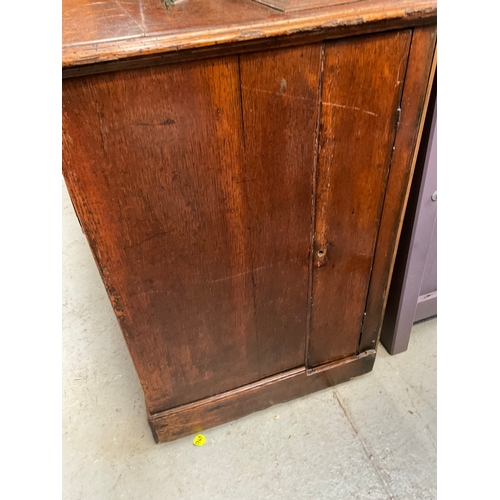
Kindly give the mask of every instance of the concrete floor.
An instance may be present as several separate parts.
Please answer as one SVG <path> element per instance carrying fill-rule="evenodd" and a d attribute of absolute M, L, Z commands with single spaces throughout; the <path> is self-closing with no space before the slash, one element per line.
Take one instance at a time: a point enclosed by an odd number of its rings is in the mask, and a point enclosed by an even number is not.
<path fill-rule="evenodd" d="M 381 345 L 373 372 L 345 384 L 286 403 L 204 432 L 207 442 L 203 447 L 193 446 L 191 437 L 160 445 L 155 444 L 147 424 L 142 390 L 89 249 L 80 228 L 66 191 L 63 186 L 63 498 L 67 500 L 87 500 L 252 499 L 436 499 L 436 318 L 414 326 L 408 351 L 391 358 Z"/>

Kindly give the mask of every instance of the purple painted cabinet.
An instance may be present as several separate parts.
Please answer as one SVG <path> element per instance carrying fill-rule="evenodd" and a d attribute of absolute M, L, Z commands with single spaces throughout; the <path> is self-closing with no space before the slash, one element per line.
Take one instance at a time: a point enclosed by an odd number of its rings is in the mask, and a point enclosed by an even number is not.
<path fill-rule="evenodd" d="M 435 79 L 431 96 L 417 161 L 411 190 L 408 202 L 392 278 L 381 334 L 381 342 L 390 354 L 396 354 L 407 350 L 413 322 L 437 315 L 437 127 L 436 83 Z"/>

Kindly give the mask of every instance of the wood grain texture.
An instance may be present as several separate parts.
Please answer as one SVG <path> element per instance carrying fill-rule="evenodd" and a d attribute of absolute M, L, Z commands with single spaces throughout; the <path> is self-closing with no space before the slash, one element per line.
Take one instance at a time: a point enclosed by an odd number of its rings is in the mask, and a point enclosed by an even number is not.
<path fill-rule="evenodd" d="M 253 0 L 283 12 L 298 12 L 311 9 L 318 9 L 326 6 L 330 7 L 334 5 L 341 5 L 354 3 L 363 0 Z"/>
<path fill-rule="evenodd" d="M 372 350 L 365 353 L 329 365 L 308 376 L 304 367 L 298 368 L 263 380 L 258 382 L 220 395 L 154 415 L 150 415 L 149 422 L 157 442 L 167 442 L 186 436 L 194 434 L 280 403 L 318 391 L 349 380 L 372 370 L 376 353 Z"/>
<path fill-rule="evenodd" d="M 313 31 L 296 30 L 291 34 L 260 38 L 242 38 L 233 43 L 211 44 L 189 48 L 143 55 L 129 58 L 120 58 L 93 63 L 82 62 L 76 65 L 64 67 L 62 71 L 62 79 L 119 71 L 173 64 L 181 62 L 214 58 L 232 55 L 239 55 L 266 50 L 295 47 L 306 44 L 319 43 L 326 40 L 330 41 L 355 36 L 378 33 L 406 28 L 413 26 L 428 25 L 432 20 L 426 17 L 421 17 L 410 21 L 406 18 L 388 19 L 380 19 L 372 22 L 368 25 L 354 23 L 345 25 L 325 26 Z"/>
<path fill-rule="evenodd" d="M 233 57 L 172 67 L 113 74 L 66 81 L 63 90 L 63 108 L 65 151 L 64 174 L 77 211 L 96 258 L 144 388 L 149 411 L 155 412 L 249 383 L 260 378 L 253 311 L 246 306 L 253 301 L 248 221 L 242 151 L 238 58 Z"/>
<path fill-rule="evenodd" d="M 377 345 L 386 304 L 388 291 L 403 219 L 404 210 L 408 196 L 431 87 L 435 66 L 436 26 L 414 28 L 401 105 L 401 116 L 395 143 L 388 184 L 380 226 L 370 288 L 367 300 L 366 313 L 359 348 L 360 352 Z"/>
<path fill-rule="evenodd" d="M 320 44 L 262 52 L 240 56 L 242 99 L 243 142 L 245 149 L 245 184 L 248 206 L 250 234 L 249 251 L 253 270 L 252 277 L 254 288 L 253 306 L 255 311 L 260 367 L 260 375 L 264 377 L 294 367 L 303 365 L 307 319 L 308 261 L 310 245 L 311 218 L 310 209 L 313 177 L 320 66 Z"/>
<path fill-rule="evenodd" d="M 319 69 L 318 45 L 252 56 L 242 60 L 243 108 L 237 57 L 65 81 L 63 95 L 65 155 L 64 174 L 77 213 L 96 258 L 144 388 L 148 407 L 152 413 L 225 391 L 303 364 L 307 311 L 308 256 L 310 240 L 310 210 Z"/>
<path fill-rule="evenodd" d="M 131 17 L 127 11 L 116 1 L 104 1 L 96 2 L 77 0 L 64 0 L 62 17 L 63 33 L 63 46 L 75 47 L 90 41 L 100 40 L 102 42 L 121 40 L 144 36 L 144 31 Z"/>
<path fill-rule="evenodd" d="M 139 1 L 135 0 L 118 0 L 123 7 L 142 28 L 146 36 L 177 31 L 195 30 L 209 26 L 216 28 L 226 25 L 233 25 L 258 18 L 267 18 L 274 13 L 270 9 L 258 4 L 253 5 L 247 0 L 222 0 L 217 1 L 207 0 L 188 0 L 165 8 L 161 0 L 159 2 L 146 0 Z"/>
<path fill-rule="evenodd" d="M 423 114 L 435 42 L 435 25 L 408 30 L 403 28 L 435 23 L 436 0 L 365 0 L 293 12 L 280 12 L 251 0 L 189 0 L 167 9 L 158 1 L 64 0 L 63 97 L 63 172 L 74 207 L 92 250 L 143 387 L 153 430 L 161 441 L 174 439 L 346 380 L 372 369 L 389 279 Z M 361 36 L 331 41 L 354 33 Z M 366 36 L 371 29 L 385 33 Z"/>
<path fill-rule="evenodd" d="M 354 354 L 358 347 L 377 235 L 398 116 L 398 108 L 412 31 L 407 30 L 335 42 L 326 45 L 323 89 L 322 93 L 315 219 L 315 234 L 310 334 L 307 366 L 313 366 Z"/>
<path fill-rule="evenodd" d="M 113 63 L 110 69 L 117 69 L 116 63 L 122 60 L 125 66 L 132 64 L 148 64 L 190 57 L 193 51 L 197 52 L 196 57 L 201 57 L 206 49 L 211 51 L 211 56 L 223 53 L 233 46 L 242 49 L 250 44 L 254 50 L 266 44 L 297 43 L 309 37 L 308 42 L 369 31 L 373 29 L 393 29 L 423 23 L 435 23 L 437 9 L 435 0 L 363 0 L 355 3 L 327 7 L 305 11 L 301 13 L 281 13 L 251 0 L 190 0 L 166 10 L 159 1 L 146 1 L 118 0 L 119 4 L 135 22 L 135 27 L 130 27 L 130 33 L 118 39 L 111 32 L 119 32 L 124 24 L 110 18 L 108 26 L 104 25 L 106 17 L 98 24 L 91 17 L 77 15 L 80 8 L 86 8 L 90 0 L 63 0 L 63 53 L 62 58 L 63 76 L 110 70 L 106 64 L 95 66 L 95 63 Z M 112 0 L 103 0 L 101 9 L 110 4 L 116 5 Z M 143 30 L 143 35 L 138 36 L 138 29 Z"/>

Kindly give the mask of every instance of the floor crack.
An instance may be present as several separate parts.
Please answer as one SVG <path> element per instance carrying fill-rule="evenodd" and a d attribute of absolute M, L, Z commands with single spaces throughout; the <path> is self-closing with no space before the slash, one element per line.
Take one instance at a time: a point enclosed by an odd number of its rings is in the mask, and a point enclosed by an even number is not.
<path fill-rule="evenodd" d="M 395 498 L 391 492 L 390 487 L 382 475 L 379 469 L 373 462 L 373 455 L 369 452 L 365 443 L 358 431 L 358 430 L 351 419 L 346 409 L 342 403 L 336 391 L 333 389 L 333 395 L 351 426 L 365 453 L 367 457 L 369 462 L 374 470 L 381 481 L 388 496 L 388 498 L 394 500 Z"/>

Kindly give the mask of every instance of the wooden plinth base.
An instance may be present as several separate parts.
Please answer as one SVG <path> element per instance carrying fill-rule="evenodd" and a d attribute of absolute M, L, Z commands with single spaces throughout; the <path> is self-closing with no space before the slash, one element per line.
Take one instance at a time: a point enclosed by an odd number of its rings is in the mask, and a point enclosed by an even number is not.
<path fill-rule="evenodd" d="M 357 376 L 370 372 L 373 367 L 375 359 L 375 350 L 369 350 L 356 356 L 308 370 L 303 366 L 227 392 L 192 403 L 181 406 L 151 415 L 148 420 L 156 442 L 165 442 L 191 435 L 264 409 L 276 404 L 285 402 L 329 387 L 349 380 Z"/>

